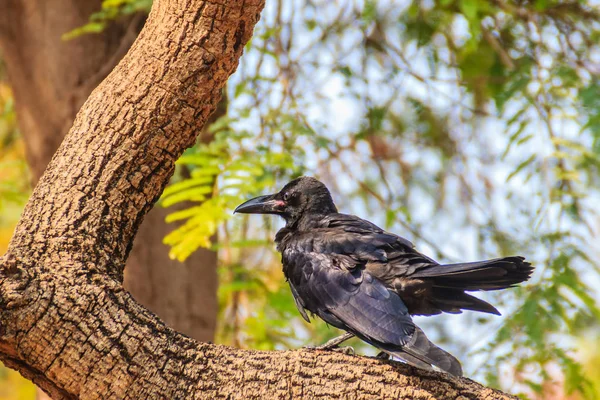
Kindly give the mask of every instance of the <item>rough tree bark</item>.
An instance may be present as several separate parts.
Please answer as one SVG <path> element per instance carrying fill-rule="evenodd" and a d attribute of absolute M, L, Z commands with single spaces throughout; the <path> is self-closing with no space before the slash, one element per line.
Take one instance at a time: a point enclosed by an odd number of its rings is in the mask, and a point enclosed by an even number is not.
<path fill-rule="evenodd" d="M 26 152 L 35 185 L 72 124 L 76 114 L 93 89 L 103 80 L 125 54 L 137 36 L 146 18 L 142 14 L 111 24 L 101 34 L 87 35 L 68 41 L 61 40 L 61 35 L 86 23 L 92 13 L 100 9 L 103 0 L 5 0 L 0 16 L 0 44 L 13 88 L 20 128 L 25 140 Z M 136 237 L 132 251 L 127 261 L 124 285 L 137 300 L 154 312 L 172 327 L 198 340 L 209 341 L 213 339 L 217 313 L 217 259 L 215 251 L 198 250 L 184 263 L 169 259 L 167 246 L 161 241 L 173 227 L 165 224 L 165 216 L 172 211 L 156 207 L 147 215 Z"/>
<path fill-rule="evenodd" d="M 5 256 L 0 261 L 0 359 L 46 390 L 55 399 L 87 398 L 143 399 L 164 398 L 312 398 L 501 399 L 513 398 L 470 381 L 368 358 L 309 351 L 266 352 L 240 350 L 198 342 L 172 330 L 133 299 L 122 285 L 124 266 L 138 227 L 166 185 L 179 155 L 191 144 L 219 100 L 220 90 L 235 67 L 263 7 L 263 0 L 208 1 L 194 0 L 156 0 L 147 23 L 126 57 L 88 99 L 34 191 Z"/>

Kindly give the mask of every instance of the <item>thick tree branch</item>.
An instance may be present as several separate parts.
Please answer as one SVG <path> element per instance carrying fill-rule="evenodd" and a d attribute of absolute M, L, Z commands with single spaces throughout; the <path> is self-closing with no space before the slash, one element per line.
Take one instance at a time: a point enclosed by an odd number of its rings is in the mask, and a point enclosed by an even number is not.
<path fill-rule="evenodd" d="M 147 24 L 127 56 L 89 98 L 31 197 L 5 257 L 0 260 L 0 359 L 33 380 L 55 398 L 175 399 L 202 398 L 321 398 L 504 399 L 510 397 L 467 380 L 368 358 L 347 356 L 334 353 L 303 351 L 273 352 L 246 351 L 197 342 L 172 330 L 132 298 L 122 287 L 123 266 L 139 224 L 162 191 L 172 173 L 175 160 L 191 145 L 220 98 L 220 91 L 235 67 L 262 9 L 263 1 L 156 0 Z"/>
<path fill-rule="evenodd" d="M 37 186 L 18 226 L 11 246 L 12 252 L 23 252 L 36 259 L 52 254 L 68 253 L 75 257 L 79 254 L 94 255 L 94 270 L 108 270 L 114 277 L 121 279 L 124 262 L 131 248 L 133 237 L 142 219 L 155 202 L 173 172 L 174 162 L 185 149 L 194 143 L 196 136 L 217 104 L 222 87 L 237 65 L 237 61 L 259 15 L 260 7 L 256 2 L 235 3 L 160 1 L 154 6 L 148 22 L 125 58 L 87 100 L 70 131 Z M 77 239 L 83 236 L 87 238 L 83 243 Z"/>
<path fill-rule="evenodd" d="M 140 13 L 111 22 L 102 33 L 83 35 L 71 40 L 61 40 L 62 34 L 89 22 L 90 15 L 100 9 L 103 0 L 46 0 L 41 3 L 37 0 L 8 1 L 0 14 L 0 47 L 15 100 L 15 108 L 23 136 L 28 163 L 33 183 L 37 183 L 71 126 L 77 113 L 94 88 L 109 74 L 128 51 L 144 25 L 147 14 Z M 145 218 L 138 231 L 125 267 L 124 284 L 135 298 L 175 329 L 198 340 L 207 341 L 213 339 L 217 313 L 217 289 L 216 252 L 205 249 L 197 251 L 183 263 L 168 258 L 168 247 L 162 240 L 174 227 L 166 223 L 164 217 L 175 210 L 155 206 Z M 210 135 L 203 135 L 202 140 L 210 140 Z M 215 111 L 210 119 L 220 116 Z"/>
<path fill-rule="evenodd" d="M 448 375 L 420 370 L 402 364 L 329 352 L 309 351 L 267 352 L 239 350 L 216 345 L 200 344 L 171 330 L 134 301 L 114 280 L 82 276 L 75 282 L 46 281 L 50 277 L 29 279 L 41 282 L 41 287 L 25 288 L 4 284 L 3 288 L 12 287 L 15 299 L 29 297 L 23 290 L 33 290 L 41 294 L 34 302 L 18 305 L 20 313 L 32 316 L 29 331 L 16 334 L 20 351 L 30 369 L 42 372 L 55 386 L 54 391 L 62 390 L 81 398 L 226 398 L 322 398 L 433 399 L 507 399 L 512 398 L 463 378 L 459 379 Z M 69 331 L 70 336 L 65 338 L 62 330 Z M 52 337 L 53 343 L 44 342 Z"/>

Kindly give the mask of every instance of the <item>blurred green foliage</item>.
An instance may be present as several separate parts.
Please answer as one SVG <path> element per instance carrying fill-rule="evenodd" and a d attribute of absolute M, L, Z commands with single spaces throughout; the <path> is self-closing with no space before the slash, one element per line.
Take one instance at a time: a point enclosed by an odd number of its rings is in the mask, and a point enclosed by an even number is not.
<path fill-rule="evenodd" d="M 2 64 L 0 59 L 0 255 L 5 252 L 21 212 L 30 193 L 28 168 L 25 160 L 23 143 L 18 130 L 12 92 L 6 78 Z M 22 378 L 18 372 L 0 366 L 0 400 L 20 400 L 35 399 L 36 387 L 30 382 Z"/>
<path fill-rule="evenodd" d="M 152 0 L 104 0 L 100 11 L 93 13 L 90 17 L 90 22 L 69 32 L 63 33 L 63 40 L 70 40 L 84 34 L 90 34 L 102 32 L 110 21 L 140 12 L 148 12 L 152 4 Z"/>
<path fill-rule="evenodd" d="M 13 230 L 29 194 L 29 176 L 27 166 L 24 157 L 24 147 L 18 131 L 12 92 L 3 74 L 3 70 L 0 64 L 0 254 L 4 253 Z"/>
<path fill-rule="evenodd" d="M 340 209 L 362 215 L 414 241 L 420 249 L 445 262 L 523 253 L 538 267 L 530 285 L 486 297 L 502 308 L 507 317 L 496 319 L 470 314 L 423 320 L 429 335 L 463 359 L 467 373 L 492 385 L 533 398 L 549 398 L 551 384 L 558 381 L 564 394 L 590 399 L 600 396 L 597 380 L 598 363 L 591 356 L 583 363 L 574 348 L 585 346 L 598 353 L 593 343 L 584 345 L 576 338 L 598 330 L 600 267 L 595 246 L 600 231 L 597 211 L 600 157 L 600 14 L 590 1 L 525 0 L 510 2 L 502 0 L 374 1 L 277 0 L 268 4 L 237 72 L 228 85 L 228 113 L 210 128 L 215 140 L 189 149 L 179 162 L 178 172 L 160 200 L 163 207 L 183 202 L 189 206 L 168 216 L 175 230 L 165 238 L 173 258 L 184 259 L 201 246 L 219 249 L 220 305 L 219 341 L 238 346 L 266 349 L 285 348 L 322 341 L 338 333 L 319 322 L 308 325 L 299 318 L 271 242 L 280 223 L 271 218 L 231 216 L 234 207 L 251 196 L 276 190 L 287 180 L 304 173 L 317 175 L 331 187 Z M 100 31 L 112 20 L 150 7 L 150 0 L 106 0 L 87 25 L 64 35 L 68 38 Z"/>
<path fill-rule="evenodd" d="M 273 152 L 265 146 L 249 149 L 238 146 L 234 147 L 230 145 L 232 141 L 242 142 L 246 138 L 253 138 L 250 132 L 232 130 L 229 126 L 229 117 L 223 117 L 208 130 L 215 136 L 208 144 L 199 144 L 185 153 L 176 163 L 186 167 L 183 171 L 189 176 L 177 179 L 163 193 L 160 204 L 165 207 L 184 202 L 192 202 L 198 204 L 186 209 L 169 214 L 167 222 L 186 221 L 163 240 L 171 246 L 171 257 L 183 260 L 200 247 L 211 247 L 211 237 L 217 233 L 217 228 L 232 216 L 231 210 L 243 201 L 249 193 L 259 193 L 275 185 L 277 176 L 287 176 L 295 170 L 293 154 Z"/>
<path fill-rule="evenodd" d="M 30 400 L 36 398 L 36 387 L 30 382 L 22 378 L 18 372 L 2 367 L 0 370 L 0 400 Z"/>

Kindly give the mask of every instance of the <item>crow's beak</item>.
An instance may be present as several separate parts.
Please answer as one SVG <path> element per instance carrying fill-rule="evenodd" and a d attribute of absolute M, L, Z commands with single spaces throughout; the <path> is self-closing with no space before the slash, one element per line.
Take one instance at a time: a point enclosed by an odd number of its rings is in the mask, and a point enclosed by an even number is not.
<path fill-rule="evenodd" d="M 274 195 L 267 195 L 254 198 L 247 201 L 238 206 L 234 211 L 234 213 L 261 214 L 280 214 L 283 210 L 285 203 L 281 200 L 274 199 Z"/>

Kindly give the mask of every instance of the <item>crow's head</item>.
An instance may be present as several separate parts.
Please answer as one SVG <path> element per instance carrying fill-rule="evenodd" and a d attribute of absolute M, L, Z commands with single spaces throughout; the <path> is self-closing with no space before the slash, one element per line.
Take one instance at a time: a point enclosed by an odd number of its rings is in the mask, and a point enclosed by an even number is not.
<path fill-rule="evenodd" d="M 280 192 L 270 195 L 260 196 L 247 201 L 236 208 L 234 213 L 267 214 L 274 214 L 282 216 L 289 225 L 296 222 L 306 215 L 315 214 L 327 214 L 337 212 L 329 191 L 325 185 L 316 179 L 311 177 L 300 177 L 286 184 Z"/>

